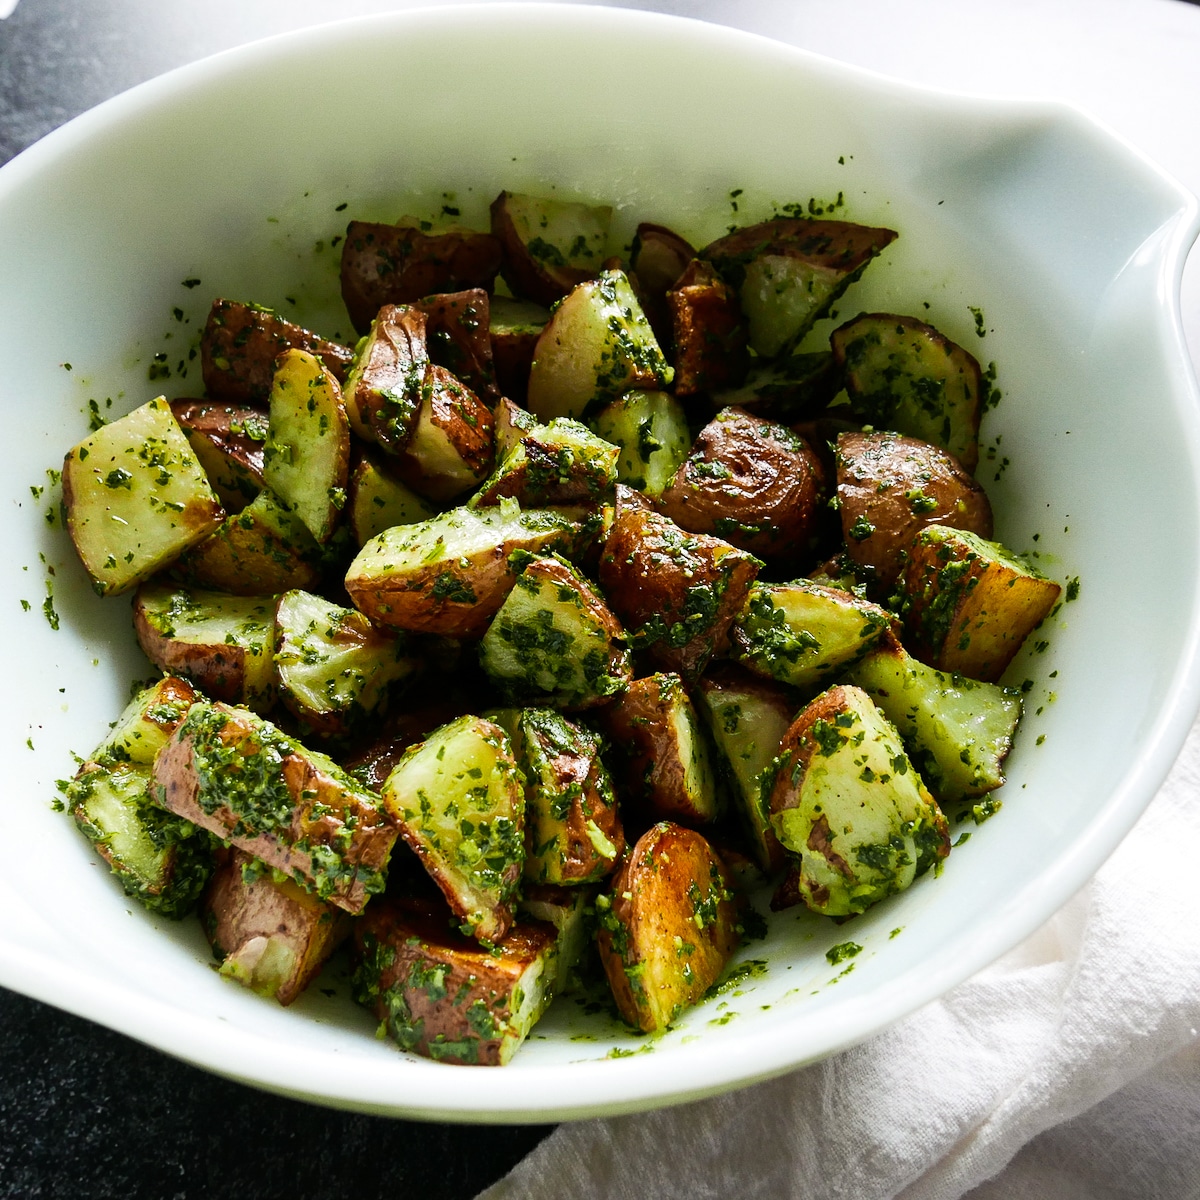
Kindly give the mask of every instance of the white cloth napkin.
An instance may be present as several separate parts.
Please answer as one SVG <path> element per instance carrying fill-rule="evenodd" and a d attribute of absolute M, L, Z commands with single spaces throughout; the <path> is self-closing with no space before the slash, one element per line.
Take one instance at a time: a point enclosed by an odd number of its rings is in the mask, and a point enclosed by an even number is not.
<path fill-rule="evenodd" d="M 716 1098 L 658 1112 L 564 1125 L 478 1200 L 706 1200 L 710 1198 L 836 1200 L 952 1200 L 994 1176 L 1025 1148 L 1003 1179 L 979 1188 L 977 1200 L 1011 1198 L 1185 1200 L 1200 1194 L 1200 747 L 1199 722 L 1166 784 L 1139 823 L 1091 883 L 1033 937 L 943 998 L 861 1046 L 777 1080 Z M 1111 1103 L 1144 1106 L 1137 1146 L 1122 1144 L 1129 1114 L 1109 1105 L 1036 1141 L 1037 1135 L 1083 1114 L 1131 1081 L 1138 1081 Z"/>

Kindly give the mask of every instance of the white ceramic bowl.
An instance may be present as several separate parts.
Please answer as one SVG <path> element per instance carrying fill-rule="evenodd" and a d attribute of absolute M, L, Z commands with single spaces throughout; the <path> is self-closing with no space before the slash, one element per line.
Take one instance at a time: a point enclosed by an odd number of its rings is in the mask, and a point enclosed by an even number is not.
<path fill-rule="evenodd" d="M 1063 105 L 1000 103 L 922 91 L 730 30 L 630 11 L 503 6 L 411 12 L 303 32 L 223 54 L 144 85 L 71 122 L 0 170 L 0 387 L 11 424 L 3 440 L 5 665 L 4 734 L 9 775 L 0 803 L 9 848 L 0 884 L 0 982 L 239 1080 L 335 1105 L 419 1117 L 509 1121 L 619 1112 L 699 1096 L 777 1073 L 860 1040 L 940 994 L 1029 934 L 1090 877 L 1145 807 L 1180 746 L 1197 706 L 1198 397 L 1181 339 L 1177 299 L 1183 259 L 1197 231 L 1197 202 L 1109 133 Z M 133 909 L 66 817 L 51 810 L 55 781 L 97 742 L 146 667 L 130 635 L 127 601 L 95 599 L 59 525 L 47 522 L 58 496 L 45 473 L 87 429 L 89 401 L 118 414 L 164 390 L 175 396 L 200 388 L 196 365 L 180 380 L 211 298 L 219 293 L 276 305 L 326 333 L 350 332 L 337 295 L 335 236 L 350 215 L 379 219 L 455 206 L 478 225 L 500 188 L 611 201 L 622 243 L 640 218 L 670 224 L 701 245 L 728 225 L 735 188 L 740 220 L 769 216 L 771 202 L 846 199 L 845 215 L 902 232 L 841 307 L 918 312 L 998 368 L 1003 399 L 985 421 L 984 442 L 998 452 L 980 471 L 998 511 L 998 537 L 1081 589 L 1044 631 L 1047 650 L 1019 660 L 1011 678 L 1033 682 L 1000 813 L 951 856 L 947 869 L 843 928 L 790 910 L 744 956 L 768 963 L 651 1043 L 560 1001 L 508 1069 L 472 1072 L 419 1061 L 372 1037 L 373 1023 L 335 976 L 287 1012 L 216 977 L 195 921 L 176 926 Z M 850 936 L 865 947 L 848 975 L 828 965 L 823 951 Z M 173 372 L 162 384 L 147 379 L 157 353 Z M 43 607 L 50 586 L 61 626 L 52 631 Z M 977 341 L 972 306 L 983 311 L 987 338 Z"/>

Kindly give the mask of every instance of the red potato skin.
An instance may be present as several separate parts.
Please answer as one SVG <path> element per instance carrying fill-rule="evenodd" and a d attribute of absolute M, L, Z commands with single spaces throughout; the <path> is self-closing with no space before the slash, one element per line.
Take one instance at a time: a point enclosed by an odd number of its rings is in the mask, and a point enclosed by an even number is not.
<path fill-rule="evenodd" d="M 671 316 L 672 339 L 675 349 L 674 394 L 680 398 L 736 387 L 744 381 L 749 364 L 746 329 L 736 295 L 710 264 L 695 259 L 665 297 Z"/>
<path fill-rule="evenodd" d="M 265 403 L 270 394 L 276 357 L 288 349 L 304 350 L 318 357 L 340 383 L 344 382 L 353 358 L 351 348 L 324 338 L 269 311 L 259 307 L 218 298 L 213 304 L 200 342 L 202 375 L 209 397 L 231 403 Z"/>
<path fill-rule="evenodd" d="M 531 255 L 518 233 L 507 208 L 508 192 L 501 192 L 490 206 L 492 235 L 502 248 L 503 260 L 502 275 L 515 295 L 549 307 L 562 298 L 577 284 L 595 277 L 595 272 L 540 262 Z"/>
<path fill-rule="evenodd" d="M 350 848 L 342 855 L 348 864 L 378 871 L 385 866 L 397 836 L 397 829 L 382 810 L 361 804 L 311 762 L 297 754 L 287 755 L 282 764 L 283 779 L 295 802 L 291 824 L 282 837 L 276 834 L 238 835 L 239 816 L 226 806 L 209 815 L 198 801 L 199 785 L 191 740 L 181 729 L 157 756 L 153 775 L 162 806 L 287 875 L 311 878 L 313 854 L 297 847 L 300 842 L 318 846 L 335 843 L 351 816 L 355 819 Z M 328 902 L 352 914 L 360 913 L 369 898 L 357 873 L 329 895 Z M 222 740 L 229 744 L 254 737 L 254 729 L 237 710 L 230 708 Z"/>
<path fill-rule="evenodd" d="M 427 341 L 428 314 L 414 305 L 384 305 L 378 311 L 375 322 L 375 335 L 368 347 L 366 361 L 357 381 L 344 397 L 353 426 L 362 437 L 377 442 L 381 449 L 394 456 L 402 453 L 412 433 L 420 409 L 420 398 L 415 394 L 429 364 Z M 404 397 L 406 408 L 386 398 L 390 395 Z"/>
<path fill-rule="evenodd" d="M 344 239 L 341 263 L 342 294 L 351 320 L 358 333 L 366 333 L 381 306 L 410 304 L 437 293 L 449 293 L 477 288 L 490 292 L 501 264 L 501 243 L 491 235 L 462 230 L 428 234 L 414 227 L 351 221 Z"/>
<path fill-rule="evenodd" d="M 689 455 L 659 498 L 659 509 L 685 529 L 696 533 L 715 534 L 755 555 L 772 559 L 796 559 L 813 549 L 823 514 L 824 478 L 819 459 L 805 440 L 787 428 L 738 408 L 726 408 L 701 431 Z"/>
<path fill-rule="evenodd" d="M 282 937 L 296 952 L 296 969 L 274 995 L 279 1004 L 287 1006 L 297 999 L 317 975 L 331 954 L 352 930 L 350 917 L 289 882 L 281 886 L 265 874 L 248 881 L 242 868 L 253 864 L 253 858 L 235 849 L 215 871 L 202 898 L 202 924 L 215 956 L 221 960 L 238 955 L 248 944 L 260 938 Z"/>
<path fill-rule="evenodd" d="M 887 432 L 850 432 L 839 435 L 836 452 L 838 506 L 848 557 L 871 574 L 878 592 L 890 589 L 900 577 L 914 537 L 924 527 L 935 524 L 966 530 L 991 539 L 993 526 L 991 505 L 985 492 L 953 454 L 921 440 Z M 855 534 L 868 525 L 872 531 L 864 538 Z"/>
<path fill-rule="evenodd" d="M 476 288 L 453 293 L 433 295 L 418 301 L 415 306 L 427 314 L 426 339 L 430 357 L 434 363 L 448 370 L 491 409 L 502 397 L 496 378 L 490 334 L 490 300 L 486 289 Z"/>
<path fill-rule="evenodd" d="M 697 254 L 693 246 L 666 226 L 643 222 L 637 226 L 631 256 L 631 284 L 636 279 L 635 289 L 660 346 L 669 347 L 672 343 L 673 322 L 667 296 Z"/>
<path fill-rule="evenodd" d="M 711 243 L 699 252 L 699 257 L 711 262 L 724 271 L 731 266 L 759 255 L 773 255 L 803 258 L 822 268 L 850 273 L 864 265 L 898 236 L 894 230 L 826 219 L 780 217 L 740 229 Z"/>
<path fill-rule="evenodd" d="M 171 402 L 172 412 L 196 453 L 227 513 L 240 511 L 264 482 L 264 461 L 265 437 L 253 438 L 246 430 L 251 428 L 265 432 L 269 421 L 266 409 L 257 406 L 190 399 L 178 399 Z M 234 494 L 228 486 L 221 486 L 214 477 L 214 470 L 210 463 L 211 458 L 228 461 L 219 465 L 242 484 Z"/>
<path fill-rule="evenodd" d="M 677 672 L 688 680 L 698 677 L 711 657 L 728 649 L 730 627 L 760 569 L 758 560 L 720 539 L 700 534 L 689 534 L 664 515 L 619 504 L 600 559 L 599 582 L 615 613 L 633 636 L 634 650 L 642 649 L 664 670 Z M 714 611 L 698 620 L 689 619 L 688 605 L 692 588 L 708 588 L 717 601 Z M 662 625 L 666 635 L 650 641 L 644 629 Z"/>

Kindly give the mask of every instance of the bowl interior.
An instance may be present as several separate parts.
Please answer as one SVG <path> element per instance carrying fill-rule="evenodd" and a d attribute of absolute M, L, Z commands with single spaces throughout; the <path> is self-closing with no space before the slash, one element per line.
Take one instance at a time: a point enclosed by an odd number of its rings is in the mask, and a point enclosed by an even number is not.
<path fill-rule="evenodd" d="M 141 87 L 62 129 L 0 171 L 0 326 L 9 432 L 1 449 L 10 519 L 4 529 L 9 686 L 4 731 L 14 782 L 0 797 L 0 813 L 21 844 L 1 881 L 0 981 L 240 1079 L 330 1103 L 419 1116 L 509 1120 L 610 1112 L 704 1094 L 812 1059 L 866 1036 L 993 960 L 1052 913 L 1097 868 L 1148 801 L 1183 738 L 1197 703 L 1197 398 L 1177 325 L 1178 274 L 1196 226 L 1196 203 L 1109 135 L 1066 107 L 989 102 L 922 92 L 733 31 L 631 11 L 517 5 L 398 14 L 312 30 L 231 52 Z M 843 314 L 884 309 L 920 315 L 997 368 L 1002 398 L 984 422 L 981 476 L 998 514 L 997 537 L 1079 588 L 1012 667 L 1009 682 L 1028 681 L 1027 714 L 1010 761 L 1002 811 L 953 853 L 944 871 L 842 928 L 793 911 L 776 915 L 736 981 L 656 1041 L 636 1038 L 569 1001 L 558 1003 L 505 1072 L 458 1072 L 410 1058 L 376 1040 L 336 966 L 289 1012 L 219 980 L 195 922 L 175 925 L 133 910 L 65 818 L 51 809 L 55 781 L 100 740 L 135 680 L 151 673 L 131 636 L 127 600 L 96 600 L 60 526 L 54 468 L 87 430 L 91 407 L 115 416 L 158 394 L 198 394 L 196 344 L 211 298 L 221 295 L 267 303 L 330 336 L 353 337 L 337 292 L 338 238 L 348 218 L 432 217 L 457 208 L 463 222 L 486 228 L 488 202 L 503 188 L 613 203 L 617 252 L 641 219 L 669 225 L 697 244 L 791 202 L 898 229 L 901 235 L 839 305 Z M 829 967 L 824 950 L 850 938 L 864 947 L 851 966 Z"/>

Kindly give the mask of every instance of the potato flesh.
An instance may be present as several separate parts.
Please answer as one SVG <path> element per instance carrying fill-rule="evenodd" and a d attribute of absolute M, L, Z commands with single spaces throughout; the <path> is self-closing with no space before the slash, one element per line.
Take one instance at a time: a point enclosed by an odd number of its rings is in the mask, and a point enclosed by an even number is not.
<path fill-rule="evenodd" d="M 622 1018 L 638 1029 L 652 1033 L 663 1032 L 689 1006 L 696 1003 L 720 977 L 738 945 L 737 918 L 729 880 L 722 862 L 700 834 L 667 821 L 654 826 L 638 840 L 624 866 L 613 879 L 611 891 L 597 898 L 598 948 Z"/>
<path fill-rule="evenodd" d="M 134 601 L 134 625 L 142 648 L 155 665 L 193 681 L 208 697 L 266 710 L 275 699 L 273 656 L 276 642 L 274 597 L 245 597 L 151 582 L 141 586 Z"/>
<path fill-rule="evenodd" d="M 579 710 L 602 704 L 625 688 L 633 674 L 629 653 L 624 644 L 624 630 L 593 588 L 569 563 L 554 557 L 535 558 L 523 569 L 480 643 L 480 663 L 486 675 L 514 700 Z"/>
<path fill-rule="evenodd" d="M 323 733 L 343 733 L 386 701 L 390 686 L 413 675 L 417 665 L 407 652 L 407 642 L 395 633 L 374 628 L 361 613 L 334 604 L 312 593 L 294 589 L 280 597 L 274 618 L 279 640 L 274 655 L 275 670 L 283 700 L 301 721 Z"/>
<path fill-rule="evenodd" d="M 348 489 L 347 516 L 355 540 L 360 547 L 394 525 L 415 523 L 433 517 L 437 511 L 433 503 L 390 475 L 368 455 L 364 454 L 351 475 Z"/>
<path fill-rule="evenodd" d="M 581 418 L 590 407 L 604 405 L 630 389 L 665 387 L 674 377 L 623 271 L 604 271 L 598 279 L 578 284 L 556 309 L 538 341 L 528 383 L 527 400 L 529 410 L 545 421 L 555 417 Z"/>
<path fill-rule="evenodd" d="M 63 468 L 63 493 L 69 534 L 97 592 L 104 596 L 124 592 L 163 567 L 218 529 L 225 515 L 196 456 L 166 402 L 161 396 L 102 428 L 68 452 Z"/>
<path fill-rule="evenodd" d="M 264 482 L 308 529 L 318 543 L 328 541 L 344 503 L 350 450 L 350 432 L 340 388 L 335 378 L 316 357 L 301 350 L 287 350 L 277 363 L 270 399 L 269 433 L 264 456 Z"/>
<path fill-rule="evenodd" d="M 946 820 L 908 759 L 898 732 L 861 689 L 839 685 L 822 694 L 803 711 L 784 738 L 770 800 L 771 820 L 781 844 L 800 857 L 799 888 L 809 908 L 831 917 L 863 912 L 873 904 L 910 886 L 914 879 L 950 850 Z"/>
<path fill-rule="evenodd" d="M 886 610 L 849 592 L 805 580 L 797 580 L 787 584 L 754 584 L 732 631 L 742 664 L 759 674 L 799 688 L 818 686 L 864 654 L 888 629 L 893 619 Z"/>
<path fill-rule="evenodd" d="M 885 642 L 849 670 L 849 680 L 866 691 L 904 737 L 910 757 L 939 804 L 981 795 L 1004 785 L 1003 763 L 1009 751 L 1022 708 L 1019 692 L 998 685 L 936 670 L 909 656 L 898 644 Z"/>
<path fill-rule="evenodd" d="M 164 746 L 196 698 L 195 690 L 186 680 L 169 675 L 152 686 L 142 689 L 124 709 L 109 735 L 92 756 L 93 760 L 106 764 L 125 762 L 151 767 L 159 750 Z"/>
<path fill-rule="evenodd" d="M 618 482 L 639 490 L 651 498 L 659 496 L 688 454 L 691 442 L 686 413 L 681 403 L 666 392 L 633 390 L 609 404 L 592 421 L 592 426 L 600 437 L 620 448 L 616 467 Z"/>
<path fill-rule="evenodd" d="M 479 940 L 499 941 L 513 922 L 512 908 L 524 863 L 523 829 L 524 794 L 509 740 L 502 727 L 469 714 L 435 730 L 425 741 L 407 751 L 387 779 L 382 792 L 384 805 L 403 836 L 440 888 L 464 928 Z"/>

